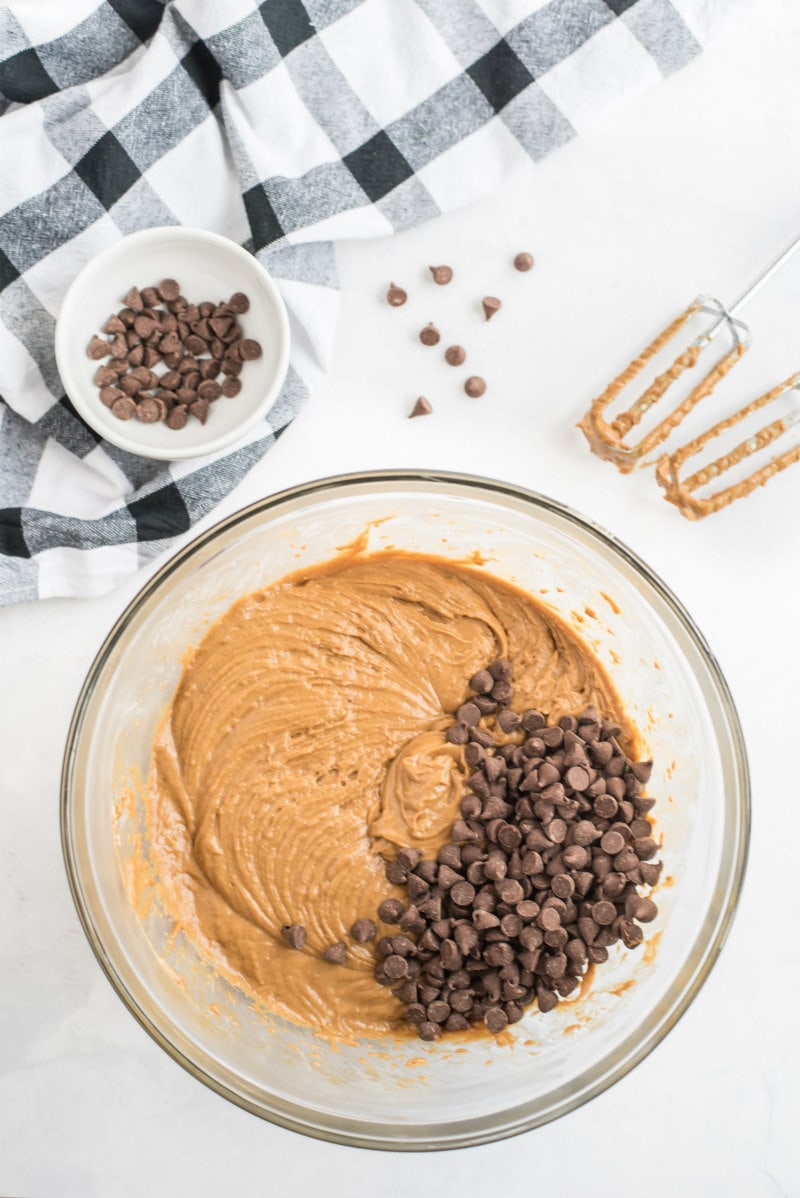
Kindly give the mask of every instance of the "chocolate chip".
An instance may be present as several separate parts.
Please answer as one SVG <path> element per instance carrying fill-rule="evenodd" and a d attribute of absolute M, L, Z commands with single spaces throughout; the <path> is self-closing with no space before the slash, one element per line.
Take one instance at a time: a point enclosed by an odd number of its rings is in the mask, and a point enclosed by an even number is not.
<path fill-rule="evenodd" d="M 440 341 L 441 335 L 438 329 L 430 322 L 419 334 L 419 340 L 426 346 L 434 346 Z"/>
<path fill-rule="evenodd" d="M 165 278 L 160 283 L 157 288 L 158 295 L 161 300 L 168 301 L 175 301 L 180 294 L 180 287 L 177 281 L 171 278 Z"/>
<path fill-rule="evenodd" d="M 286 942 L 291 948 L 299 950 L 304 947 L 306 940 L 306 930 L 304 926 L 300 924 L 281 925 L 281 934 Z"/>
<path fill-rule="evenodd" d="M 338 941 L 331 945 L 324 948 L 321 953 L 321 957 L 328 962 L 336 964 L 343 964 L 346 959 L 346 947 L 344 941 Z"/>
<path fill-rule="evenodd" d="M 432 406 L 428 400 L 424 397 L 420 396 L 416 401 L 408 417 L 412 418 L 429 414 L 433 411 Z"/>
<path fill-rule="evenodd" d="M 137 405 L 133 399 L 124 394 L 114 401 L 110 409 L 116 418 L 122 420 L 130 420 L 136 415 Z"/>
<path fill-rule="evenodd" d="M 461 345 L 454 345 L 447 348 L 444 355 L 446 362 L 452 366 L 459 366 L 463 364 L 466 358 L 466 352 Z"/>
<path fill-rule="evenodd" d="M 487 322 L 498 312 L 502 305 L 501 301 L 497 297 L 487 296 L 482 299 L 482 306 L 485 318 Z"/>
<path fill-rule="evenodd" d="M 242 383 L 238 378 L 232 377 L 226 377 L 221 385 L 221 394 L 228 398 L 232 398 L 239 394 L 242 387 Z"/>
<path fill-rule="evenodd" d="M 469 683 L 470 688 L 476 695 L 485 694 L 491 691 L 495 681 L 493 676 L 488 670 L 484 669 L 477 672 L 470 678 Z"/>
<path fill-rule="evenodd" d="M 439 1024 L 426 1019 L 417 1025 L 417 1033 L 420 1039 L 424 1041 L 433 1041 L 440 1035 L 441 1029 Z"/>
<path fill-rule="evenodd" d="M 197 392 L 198 398 L 211 402 L 219 397 L 222 393 L 222 389 L 218 383 L 210 379 L 206 379 L 198 385 Z"/>
<path fill-rule="evenodd" d="M 87 348 L 87 353 L 88 357 L 95 360 L 99 360 L 108 357 L 111 352 L 111 344 L 95 334 L 91 339 Z"/>
<path fill-rule="evenodd" d="M 408 299 L 407 292 L 403 289 L 392 282 L 386 294 L 387 301 L 391 307 L 398 307 L 404 305 Z"/>
<path fill-rule="evenodd" d="M 166 413 L 166 407 L 162 401 L 153 397 L 147 397 L 140 402 L 137 406 L 136 413 L 137 418 L 140 422 L 148 424 L 157 423 L 161 421 Z"/>
<path fill-rule="evenodd" d="M 398 924 L 403 914 L 404 909 L 403 905 L 399 900 L 393 899 L 387 899 L 382 902 L 378 909 L 378 915 L 382 922 L 389 924 Z"/>
<path fill-rule="evenodd" d="M 433 280 L 438 285 L 446 285 L 450 283 L 453 277 L 453 269 L 446 265 L 440 266 L 433 266 L 429 267 Z"/>
<path fill-rule="evenodd" d="M 189 413 L 203 425 L 206 423 L 209 412 L 210 404 L 208 399 L 198 399 L 188 403 Z"/>
<path fill-rule="evenodd" d="M 508 1024 L 508 1016 L 501 1006 L 492 1006 L 487 1009 L 484 1015 L 484 1022 L 489 1031 L 494 1033 L 498 1033 L 504 1030 Z"/>
<path fill-rule="evenodd" d="M 244 339 L 239 343 L 239 354 L 243 360 L 248 361 L 257 359 L 262 356 L 262 348 L 259 342 L 252 339 Z"/>
<path fill-rule="evenodd" d="M 249 310 L 250 302 L 246 294 L 239 292 L 235 292 L 230 298 L 228 302 L 228 306 L 235 314 L 244 314 Z"/>
<path fill-rule="evenodd" d="M 464 390 L 469 397 L 476 398 L 482 396 L 486 389 L 486 382 L 479 376 L 471 376 L 466 381 L 464 385 Z"/>
<path fill-rule="evenodd" d="M 186 426 L 188 418 L 188 407 L 184 404 L 178 404 L 168 412 L 165 422 L 170 429 L 179 430 Z"/>
<path fill-rule="evenodd" d="M 521 272 L 525 272 L 530 271 L 534 264 L 534 260 L 531 254 L 527 252 L 519 252 L 514 259 L 514 265 L 515 269 Z"/>

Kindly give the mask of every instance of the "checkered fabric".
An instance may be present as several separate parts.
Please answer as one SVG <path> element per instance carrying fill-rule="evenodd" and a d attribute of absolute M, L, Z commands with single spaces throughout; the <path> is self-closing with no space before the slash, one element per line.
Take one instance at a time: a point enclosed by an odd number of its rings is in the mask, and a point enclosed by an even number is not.
<path fill-rule="evenodd" d="M 709 20 L 723 18 L 737 0 L 268 0 L 176 0 L 165 7 L 161 0 L 16 0 L 0 12 L 0 242 L 0 601 L 101 593 L 166 548 L 225 496 L 284 430 L 328 363 L 337 302 L 334 241 L 384 235 L 420 222 L 498 187 L 518 165 L 537 162 L 611 108 L 695 57 L 709 34 Z M 66 398 L 54 363 L 53 330 L 62 297 L 79 268 L 101 249 L 133 230 L 171 223 L 205 227 L 230 237 L 254 252 L 282 288 L 295 332 L 286 386 L 262 424 L 231 451 L 180 465 L 139 458 L 98 439 Z"/>

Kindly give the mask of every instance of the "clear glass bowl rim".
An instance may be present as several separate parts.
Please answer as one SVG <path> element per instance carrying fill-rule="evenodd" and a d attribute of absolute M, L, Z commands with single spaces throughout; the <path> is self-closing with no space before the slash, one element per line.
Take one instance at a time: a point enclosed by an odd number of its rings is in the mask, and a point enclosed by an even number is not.
<path fill-rule="evenodd" d="M 392 469 L 328 476 L 276 492 L 225 517 L 173 554 L 139 590 L 112 626 L 90 666 L 75 705 L 66 740 L 60 786 L 60 819 L 62 848 L 70 890 L 81 923 L 98 962 L 123 1003 L 152 1038 L 184 1069 L 218 1094 L 251 1113 L 290 1130 L 347 1146 L 396 1151 L 414 1151 L 474 1146 L 517 1135 L 556 1119 L 593 1099 L 627 1074 L 665 1038 L 694 1000 L 709 975 L 727 937 L 737 908 L 746 868 L 750 836 L 751 796 L 748 760 L 739 717 L 726 680 L 706 640 L 674 593 L 639 556 L 603 527 L 559 501 L 518 485 L 478 475 L 447 471 L 415 469 Z M 452 484 L 524 502 L 562 518 L 605 545 L 637 572 L 665 602 L 699 651 L 715 687 L 733 746 L 733 765 L 739 784 L 733 807 L 737 834 L 726 880 L 727 898 L 701 958 L 695 962 L 691 977 L 656 1028 L 614 1066 L 586 1079 L 576 1093 L 565 1092 L 547 1111 L 515 1111 L 514 1121 L 465 1131 L 462 1125 L 438 1124 L 436 1138 L 426 1139 L 420 1128 L 412 1138 L 387 1137 L 385 1127 L 342 1119 L 340 1128 L 316 1121 L 305 1107 L 278 1099 L 272 1104 L 255 1102 L 211 1076 L 174 1044 L 132 994 L 108 956 L 96 928 L 80 876 L 73 837 L 72 812 L 74 801 L 72 772 L 87 709 L 108 660 L 138 612 L 171 575 L 222 534 L 285 503 L 367 484 L 387 485 L 404 483 L 442 485 Z"/>

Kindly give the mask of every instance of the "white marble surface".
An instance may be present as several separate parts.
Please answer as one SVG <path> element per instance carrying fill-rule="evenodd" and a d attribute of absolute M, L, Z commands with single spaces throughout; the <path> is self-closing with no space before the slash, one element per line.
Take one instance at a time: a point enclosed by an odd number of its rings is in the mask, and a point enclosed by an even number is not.
<path fill-rule="evenodd" d="M 661 500 L 649 471 L 626 479 L 588 454 L 573 425 L 589 399 L 646 338 L 699 289 L 730 297 L 800 226 L 800 89 L 797 85 L 800 10 L 792 0 L 764 0 L 690 67 L 581 138 L 497 197 L 397 239 L 342 249 L 343 303 L 331 378 L 272 452 L 220 509 L 219 516 L 285 485 L 345 470 L 408 465 L 481 472 L 531 486 L 586 512 L 637 550 L 679 595 L 709 640 L 732 687 L 750 752 L 754 814 L 749 870 L 734 929 L 705 988 L 667 1040 L 628 1077 L 580 1111 L 517 1139 L 457 1153 L 391 1157 L 310 1141 L 262 1122 L 211 1093 L 172 1062 L 136 1024 L 105 980 L 83 936 L 69 896 L 58 839 L 58 777 L 70 710 L 85 671 L 106 630 L 136 588 L 91 601 L 53 601 L 0 612 L 0 813 L 0 1195 L 68 1197 L 260 1193 L 390 1196 L 455 1187 L 470 1197 L 495 1192 L 524 1196 L 544 1185 L 565 1198 L 579 1194 L 736 1196 L 799 1195 L 800 1025 L 794 1010 L 800 955 L 793 917 L 796 845 L 800 836 L 794 717 L 800 645 L 800 466 L 782 475 L 756 496 L 703 523 L 691 525 Z M 394 314 L 378 301 L 388 278 L 415 280 L 436 259 L 454 264 L 464 287 L 436 297 L 441 313 L 474 292 L 503 295 L 507 306 L 490 328 L 467 315 L 456 318 L 492 386 L 481 402 L 460 395 L 452 372 L 415 344 L 410 330 L 430 317 L 421 304 Z M 751 308 L 754 349 L 736 373 L 739 400 L 799 369 L 800 257 Z M 508 272 L 507 261 L 521 247 L 537 255 L 537 269 L 527 277 Z M 435 402 L 434 416 L 409 422 L 404 415 L 422 390 Z"/>

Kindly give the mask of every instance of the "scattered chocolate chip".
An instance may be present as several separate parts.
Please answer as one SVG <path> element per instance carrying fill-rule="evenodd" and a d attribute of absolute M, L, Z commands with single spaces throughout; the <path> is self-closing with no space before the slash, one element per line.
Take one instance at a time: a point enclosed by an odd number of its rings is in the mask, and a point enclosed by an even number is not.
<path fill-rule="evenodd" d="M 304 926 L 300 924 L 288 924 L 281 927 L 281 934 L 286 942 L 291 948 L 299 950 L 304 947 L 306 940 L 306 930 Z"/>
<path fill-rule="evenodd" d="M 495 297 L 487 296 L 482 299 L 482 306 L 485 318 L 487 322 L 498 312 L 502 305 L 501 301 Z"/>
<path fill-rule="evenodd" d="M 344 941 L 338 941 L 331 945 L 324 948 L 321 953 L 321 957 L 328 962 L 335 964 L 343 964 L 346 959 L 346 947 Z"/>
<path fill-rule="evenodd" d="M 353 940 L 359 943 L 367 943 L 373 940 L 377 933 L 377 929 L 376 924 L 370 919 L 362 918 L 355 921 L 350 930 L 350 934 Z"/>
<path fill-rule="evenodd" d="M 521 272 L 525 272 L 530 271 L 534 264 L 534 260 L 531 254 L 527 252 L 519 252 L 514 259 L 514 265 L 515 269 Z"/>
<path fill-rule="evenodd" d="M 453 269 L 446 265 L 439 266 L 433 266 L 429 267 L 433 280 L 438 285 L 445 285 L 450 283 L 453 277 Z"/>
<path fill-rule="evenodd" d="M 391 307 L 399 307 L 406 303 L 408 297 L 406 291 L 392 282 L 386 294 L 387 301 Z"/>
<path fill-rule="evenodd" d="M 471 376 L 466 381 L 464 385 L 464 390 L 469 397 L 476 398 L 482 396 L 486 389 L 486 382 L 479 376 Z"/>
<path fill-rule="evenodd" d="M 409 414 L 409 418 L 412 418 L 429 414 L 433 411 L 432 406 L 428 400 L 424 397 L 420 396 L 416 401 L 413 408 Z"/>
<path fill-rule="evenodd" d="M 452 366 L 459 366 L 463 364 L 466 358 L 466 352 L 461 345 L 455 345 L 447 348 L 444 355 L 446 362 Z"/>
<path fill-rule="evenodd" d="M 419 334 L 419 338 L 423 345 L 428 346 L 434 346 L 440 341 L 441 335 L 438 329 L 430 322 Z"/>

